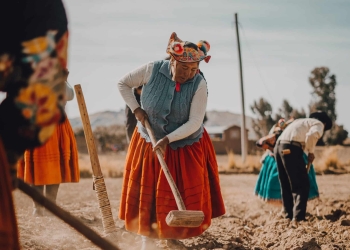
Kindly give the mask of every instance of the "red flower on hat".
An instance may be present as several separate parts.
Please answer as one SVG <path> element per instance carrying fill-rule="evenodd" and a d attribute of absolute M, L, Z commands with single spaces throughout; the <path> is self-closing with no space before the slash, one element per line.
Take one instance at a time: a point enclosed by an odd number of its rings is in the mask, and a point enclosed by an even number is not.
<path fill-rule="evenodd" d="M 181 43 L 175 42 L 174 41 L 172 48 L 172 49 L 174 53 L 174 54 L 178 55 L 182 55 L 184 51 L 184 48 Z"/>

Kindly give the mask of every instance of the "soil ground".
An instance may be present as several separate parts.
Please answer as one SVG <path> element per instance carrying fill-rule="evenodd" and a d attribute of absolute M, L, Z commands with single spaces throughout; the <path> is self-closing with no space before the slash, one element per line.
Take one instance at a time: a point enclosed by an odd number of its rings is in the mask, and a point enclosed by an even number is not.
<path fill-rule="evenodd" d="M 170 246 L 168 249 L 301 249 L 320 249 L 324 250 L 339 249 L 350 249 L 350 174 L 336 175 L 318 175 L 317 180 L 320 192 L 320 199 L 308 202 L 307 217 L 308 221 L 302 223 L 296 228 L 287 220 L 281 218 L 279 214 L 281 207 L 276 206 L 263 202 L 254 195 L 254 187 L 258 176 L 253 174 L 227 175 L 221 174 L 220 180 L 227 213 L 223 216 L 213 220 L 210 228 L 201 236 L 181 241 L 180 244 Z M 33 207 L 31 199 L 16 189 L 14 193 L 20 236 L 20 241 L 23 249 L 49 249 L 66 250 L 83 249 L 87 250 L 98 249 L 88 240 L 57 218 L 47 212 L 41 217 L 32 216 Z M 75 184 L 62 184 L 59 190 L 57 204 L 79 218 L 87 225 L 103 236 L 103 230 L 101 218 L 95 193 L 92 188 L 92 178 L 86 178 Z M 122 178 L 106 178 L 105 181 L 112 209 L 113 216 L 118 228 L 123 228 L 123 222 L 117 218 Z M 119 243 L 120 248 L 129 250 L 140 249 L 140 236 L 128 234 Z M 159 247 L 167 248 L 163 242 L 156 242 Z"/>

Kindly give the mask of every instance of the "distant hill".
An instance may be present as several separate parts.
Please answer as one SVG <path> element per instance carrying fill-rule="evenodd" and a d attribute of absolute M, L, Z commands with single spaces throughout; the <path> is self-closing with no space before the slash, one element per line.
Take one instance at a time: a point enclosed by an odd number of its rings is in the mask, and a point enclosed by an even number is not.
<path fill-rule="evenodd" d="M 125 112 L 123 109 L 119 111 L 105 111 L 92 114 L 89 116 L 91 125 L 93 129 L 100 126 L 123 125 L 125 124 Z M 208 120 L 205 124 L 206 127 L 215 127 L 219 126 L 228 127 L 234 125 L 241 126 L 241 115 L 226 111 L 207 111 L 207 116 Z M 252 122 L 253 118 L 246 115 L 246 127 L 249 131 L 248 137 L 253 140 L 257 139 L 253 129 Z M 70 122 L 73 128 L 74 129 L 82 127 L 81 118 L 79 117 L 70 119 Z"/>
<path fill-rule="evenodd" d="M 122 125 L 124 125 L 125 117 L 125 112 L 123 109 L 119 111 L 107 111 L 99 112 L 92 114 L 89 115 L 91 126 L 93 130 L 98 127 L 101 126 Z M 80 117 L 76 117 L 76 118 L 69 119 L 72 127 L 74 129 L 81 128 L 82 126 L 81 118 Z"/>

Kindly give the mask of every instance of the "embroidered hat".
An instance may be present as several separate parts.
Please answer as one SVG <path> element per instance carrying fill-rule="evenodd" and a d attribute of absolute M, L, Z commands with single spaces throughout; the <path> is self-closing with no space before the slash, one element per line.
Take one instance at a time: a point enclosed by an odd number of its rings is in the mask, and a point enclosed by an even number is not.
<path fill-rule="evenodd" d="M 325 124 L 325 126 L 324 130 L 326 131 L 331 129 L 332 127 L 332 121 L 330 117 L 328 116 L 326 112 L 322 111 L 317 111 L 310 114 L 309 118 L 313 118 L 318 120 Z"/>
<path fill-rule="evenodd" d="M 210 45 L 207 41 L 203 40 L 200 41 L 196 44 L 187 41 L 183 41 L 179 38 L 175 32 L 173 32 L 169 40 L 166 52 L 172 56 L 173 56 L 176 61 L 185 62 L 199 62 L 203 60 L 207 63 L 208 63 L 211 57 L 210 55 L 207 55 L 207 53 L 210 49 Z"/>

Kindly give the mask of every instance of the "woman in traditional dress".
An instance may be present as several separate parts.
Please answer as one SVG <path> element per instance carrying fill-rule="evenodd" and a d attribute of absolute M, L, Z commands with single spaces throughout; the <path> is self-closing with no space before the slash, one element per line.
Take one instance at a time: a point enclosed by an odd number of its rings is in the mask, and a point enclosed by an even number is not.
<path fill-rule="evenodd" d="M 261 161 L 262 165 L 257 182 L 255 188 L 255 194 L 260 198 L 269 203 L 278 205 L 282 205 L 281 190 L 280 182 L 279 182 L 277 166 L 275 159 L 271 151 L 267 150 L 267 152 L 263 156 Z M 309 200 L 315 199 L 319 197 L 319 193 L 317 184 L 316 179 L 316 174 L 313 165 L 311 165 L 308 176 L 309 176 L 310 185 L 309 196 Z M 304 153 L 305 166 L 307 163 L 307 157 Z"/>
<path fill-rule="evenodd" d="M 79 182 L 80 176 L 79 172 L 77 147 L 75 137 L 71 126 L 67 118 L 65 121 L 57 126 L 53 135 L 43 146 L 33 149 L 28 150 L 25 152 L 23 160 L 20 161 L 18 167 L 18 178 L 22 179 L 26 182 L 33 185 L 39 192 L 44 193 L 44 186 L 45 188 L 45 195 L 53 201 L 56 202 L 57 195 L 60 183 Z M 67 101 L 74 99 L 74 91 L 67 81 L 66 84 L 66 93 Z M 41 206 L 34 202 L 34 206 L 33 215 L 39 216 L 43 215 L 43 209 Z"/>
<path fill-rule="evenodd" d="M 210 226 L 212 218 L 223 215 L 225 211 L 219 183 L 218 168 L 215 152 L 209 136 L 203 126 L 203 120 L 205 113 L 207 101 L 207 83 L 199 73 L 199 62 L 203 60 L 209 62 L 210 57 L 207 53 L 210 47 L 208 42 L 202 40 L 197 44 L 189 42 L 184 42 L 177 37 L 176 33 L 172 33 L 167 48 L 167 53 L 171 56 L 170 60 L 161 60 L 148 63 L 124 76 L 118 83 L 119 90 L 126 103 L 134 113 L 138 121 L 137 127 L 131 140 L 126 159 L 119 215 L 120 219 L 125 220 L 125 226 L 127 230 L 142 235 L 143 249 L 149 248 L 150 238 L 163 239 L 183 239 L 200 235 Z M 164 220 L 169 211 L 178 209 L 172 192 L 154 152 L 156 149 L 160 149 L 184 201 L 187 210 L 202 210 L 205 215 L 203 223 L 198 227 L 193 228 L 177 227 L 169 227 Z M 158 144 L 153 148 L 144 123 L 147 118 L 154 132 Z M 130 89 L 143 85 L 140 107 Z"/>
<path fill-rule="evenodd" d="M 0 250 L 20 250 L 18 231 L 12 194 L 12 189 L 16 188 L 16 164 L 19 158 L 23 156 L 25 150 L 39 146 L 46 142 L 51 136 L 56 125 L 65 118 L 59 106 L 59 101 L 65 99 L 63 88 L 67 74 L 66 70 L 68 37 L 66 12 L 61 0 L 44 1 L 40 0 L 25 0 L 21 1 L 1 1 L 1 8 L 0 23 L 2 24 L 0 44 L 0 91 L 7 94 L 5 99 L 0 103 Z"/>
<path fill-rule="evenodd" d="M 278 175 L 277 165 L 272 151 L 267 148 L 261 159 L 262 166 L 256 183 L 255 190 L 255 194 L 260 198 L 268 203 L 280 206 L 282 204 L 281 187 Z M 311 164 L 308 175 L 310 184 L 309 196 L 308 199 L 310 200 L 318 198 L 319 196 L 318 186 L 316 180 L 316 175 L 313 164 Z M 308 162 L 308 156 L 304 153 L 305 166 Z M 275 124 L 270 131 L 269 134 L 270 135 L 275 131 Z"/>

